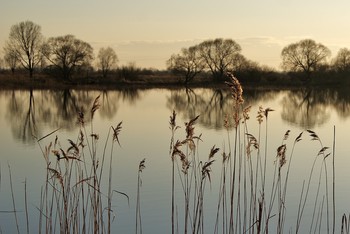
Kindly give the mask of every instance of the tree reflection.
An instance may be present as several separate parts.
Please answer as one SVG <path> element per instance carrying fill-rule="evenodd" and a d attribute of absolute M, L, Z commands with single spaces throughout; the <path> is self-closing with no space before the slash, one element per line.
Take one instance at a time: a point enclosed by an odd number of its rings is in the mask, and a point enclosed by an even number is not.
<path fill-rule="evenodd" d="M 206 128 L 214 128 L 218 130 L 224 128 L 224 123 L 225 115 L 230 115 L 232 112 L 232 106 L 233 106 L 231 94 L 228 89 L 197 89 L 193 90 L 189 89 L 172 90 L 167 101 L 167 108 L 170 110 L 176 110 L 176 112 L 181 114 L 183 119 L 191 119 L 198 115 L 202 116 L 198 120 L 200 124 Z M 245 106 L 253 105 L 262 101 L 273 99 L 279 91 L 248 90 L 249 91 L 244 91 Z"/>
<path fill-rule="evenodd" d="M 135 104 L 141 97 L 140 91 L 135 89 L 129 89 L 121 91 L 100 91 L 72 90 L 67 89 L 63 90 L 35 90 L 21 91 L 17 90 L 11 91 L 3 91 L 7 97 L 6 118 L 7 122 L 11 125 L 13 136 L 24 143 L 34 143 L 34 136 L 41 137 L 43 126 L 53 129 L 61 128 L 70 131 L 74 131 L 78 128 L 77 119 L 77 113 L 81 110 L 88 113 L 95 98 L 100 94 L 100 107 L 99 114 L 101 118 L 110 119 L 114 117 L 117 113 L 120 102 L 124 103 Z M 90 115 L 86 114 L 86 124 L 90 121 Z"/>
<path fill-rule="evenodd" d="M 89 110 L 90 106 L 94 99 L 93 92 L 71 90 L 65 89 L 66 90 L 42 91 L 37 93 L 37 99 L 41 101 L 40 106 L 38 118 L 44 123 L 52 128 L 61 128 L 72 131 L 77 128 L 77 113 L 81 110 L 85 111 Z M 89 121 L 88 117 L 85 121 Z M 96 96 L 99 94 L 95 94 Z"/>
<path fill-rule="evenodd" d="M 191 119 L 198 115 L 202 116 L 198 120 L 201 125 L 207 128 L 212 128 L 221 129 L 223 126 L 223 122 L 225 114 L 227 114 L 229 110 L 230 96 L 228 92 L 224 90 L 218 89 L 196 89 L 195 91 L 191 89 L 183 89 L 179 90 L 174 90 L 170 92 L 170 95 L 167 100 L 167 109 L 175 109 L 179 113 L 181 113 L 183 119 Z"/>
<path fill-rule="evenodd" d="M 107 119 L 111 119 L 117 114 L 119 107 L 119 91 L 103 91 L 101 97 L 100 101 L 101 99 L 100 105 L 101 103 L 100 111 L 100 113 L 99 111 L 101 117 Z"/>
<path fill-rule="evenodd" d="M 51 130 L 61 128 L 70 131 L 74 131 L 78 128 L 77 119 L 77 112 L 83 110 L 86 114 L 86 122 L 90 122 L 88 113 L 95 98 L 100 94 L 100 109 L 98 113 L 101 119 L 112 119 L 117 113 L 120 105 L 135 105 L 142 97 L 144 91 L 135 89 L 128 89 L 117 91 L 57 90 L 28 90 L 4 91 L 0 93 L 6 97 L 5 119 L 11 127 L 12 133 L 15 138 L 25 143 L 34 143 L 33 135 L 38 137 L 42 136 L 44 127 Z M 340 118 L 350 118 L 350 93 L 344 88 L 339 89 L 307 89 L 288 91 L 270 91 L 255 89 L 244 89 L 244 106 L 259 106 L 282 95 L 281 103 L 276 106 L 268 106 L 276 110 L 280 108 L 282 120 L 302 128 L 312 128 L 326 123 L 330 119 L 331 113 L 337 113 Z M 170 111 L 175 110 L 183 119 L 188 120 L 200 115 L 199 124 L 206 128 L 224 129 L 224 116 L 232 114 L 232 101 L 231 94 L 227 88 L 219 89 L 199 88 L 195 89 L 182 89 L 168 90 L 166 106 Z M 252 112 L 250 116 L 256 116 Z"/>
<path fill-rule="evenodd" d="M 347 87 L 342 87 L 334 91 L 334 89 L 329 96 L 330 96 L 333 103 L 334 108 L 338 115 L 339 116 L 344 119 L 349 118 L 350 116 L 350 93 Z"/>
<path fill-rule="evenodd" d="M 281 116 L 283 120 L 294 125 L 299 126 L 303 128 L 312 128 L 318 125 L 322 125 L 328 121 L 330 117 L 329 104 L 331 101 L 331 99 L 328 91 L 321 91 L 313 89 L 303 89 L 299 91 L 288 91 L 287 95 L 283 98 L 282 103 L 282 109 Z"/>
<path fill-rule="evenodd" d="M 120 99 L 124 102 L 128 102 L 130 104 L 135 104 L 141 97 L 140 90 L 138 89 L 131 88 L 127 88 L 122 90 L 117 91 L 118 97 L 116 98 Z"/>
<path fill-rule="evenodd" d="M 11 92 L 9 101 L 7 106 L 6 119 L 11 122 L 11 128 L 14 138 L 20 140 L 24 143 L 29 143 L 34 141 L 33 135 L 34 136 L 38 135 L 38 130 L 36 122 L 35 102 L 34 99 L 33 91 L 32 89 L 28 91 L 18 93 L 14 91 Z"/>

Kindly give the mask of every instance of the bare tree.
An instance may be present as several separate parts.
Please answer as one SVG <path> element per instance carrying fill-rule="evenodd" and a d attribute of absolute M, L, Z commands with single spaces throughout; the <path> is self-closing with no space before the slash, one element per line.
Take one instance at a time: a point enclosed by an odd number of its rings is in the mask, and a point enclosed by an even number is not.
<path fill-rule="evenodd" d="M 0 70 L 4 69 L 5 65 L 4 59 L 0 57 Z"/>
<path fill-rule="evenodd" d="M 137 79 L 140 72 L 140 68 L 138 67 L 137 66 L 135 62 L 130 62 L 126 65 L 124 65 L 119 68 L 119 77 L 126 80 L 133 80 Z"/>
<path fill-rule="evenodd" d="M 93 49 L 90 44 L 75 38 L 73 35 L 62 36 L 49 38 L 43 49 L 44 56 L 48 59 L 49 62 L 61 71 L 64 79 L 67 80 L 71 79 L 71 77 L 76 68 L 84 66 L 88 66 L 93 58 Z"/>
<path fill-rule="evenodd" d="M 345 71 L 349 71 L 350 69 L 350 50 L 346 48 L 341 48 L 337 54 L 333 61 L 333 65 L 336 70 L 344 72 Z"/>
<path fill-rule="evenodd" d="M 300 41 L 296 43 L 291 44 L 283 48 L 281 55 L 282 57 L 282 67 L 287 71 L 300 71 L 304 72 L 309 80 L 312 72 L 317 70 L 319 67 L 327 62 L 327 58 L 330 57 L 331 53 L 329 49 L 325 46 L 310 39 L 306 39 Z"/>
<path fill-rule="evenodd" d="M 101 48 L 98 53 L 98 66 L 102 71 L 103 77 L 106 78 L 109 71 L 114 67 L 115 67 L 118 61 L 118 58 L 115 52 L 111 47 L 106 47 L 108 48 Z"/>
<path fill-rule="evenodd" d="M 213 77 L 218 80 L 224 80 L 225 75 L 235 63 L 236 56 L 240 53 L 241 49 L 240 45 L 234 41 L 230 39 L 225 39 L 217 38 L 219 39 L 205 41 L 199 44 L 199 48 L 201 57 L 205 62 L 208 68 L 212 73 Z"/>
<path fill-rule="evenodd" d="M 18 58 L 15 51 L 11 50 L 5 48 L 4 62 L 5 62 L 7 66 L 11 69 L 12 74 L 14 74 L 16 68 L 18 64 L 19 63 Z"/>
<path fill-rule="evenodd" d="M 244 56 L 241 54 L 235 54 L 235 56 L 233 56 L 232 64 L 231 65 L 228 69 L 229 69 L 231 73 L 240 72 L 241 72 L 250 68 L 254 66 L 258 66 L 255 63 L 249 60 Z"/>
<path fill-rule="evenodd" d="M 38 64 L 41 60 L 41 48 L 43 41 L 43 37 L 41 33 L 41 27 L 38 25 L 30 21 L 26 21 L 12 26 L 10 31 L 9 38 L 5 46 L 5 50 L 10 51 L 10 53 L 14 53 L 18 60 L 24 68 L 28 70 L 30 78 L 34 77 L 33 76 L 34 69 Z"/>
<path fill-rule="evenodd" d="M 170 59 L 167 61 L 167 65 L 168 69 L 173 71 L 175 74 L 179 74 L 183 76 L 184 76 L 185 81 L 184 79 L 185 84 L 187 84 L 194 79 L 196 75 L 203 71 L 206 65 L 203 59 L 200 57 L 199 48 L 198 46 L 194 46 L 189 48 L 184 48 L 182 49 L 180 54 L 176 54 L 172 55 Z"/>

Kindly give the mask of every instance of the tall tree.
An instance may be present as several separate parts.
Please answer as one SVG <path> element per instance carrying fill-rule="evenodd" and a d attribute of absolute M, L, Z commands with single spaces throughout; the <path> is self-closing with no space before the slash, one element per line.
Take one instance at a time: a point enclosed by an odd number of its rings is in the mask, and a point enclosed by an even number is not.
<path fill-rule="evenodd" d="M 305 73 L 308 79 L 310 79 L 311 73 L 319 68 L 323 64 L 327 62 L 327 58 L 330 57 L 331 53 L 329 49 L 325 46 L 310 39 L 306 39 L 300 41 L 296 43 L 291 44 L 283 48 L 281 55 L 282 57 L 282 67 L 287 71 L 301 71 Z"/>
<path fill-rule="evenodd" d="M 225 77 L 225 75 L 235 63 L 236 60 L 236 56 L 240 53 L 241 49 L 240 45 L 233 40 L 227 39 L 217 38 L 219 39 L 205 41 L 199 44 L 199 51 L 200 49 L 201 58 L 205 61 L 207 66 L 212 73 L 213 77 L 218 80 L 223 80 Z"/>
<path fill-rule="evenodd" d="M 71 77 L 76 68 L 89 65 L 93 57 L 93 49 L 90 44 L 75 38 L 72 34 L 63 36 L 49 38 L 47 42 L 44 47 L 43 51 L 44 55 L 48 60 L 51 63 L 61 71 L 64 79 L 67 80 L 71 79 Z"/>
<path fill-rule="evenodd" d="M 333 61 L 333 65 L 336 70 L 344 72 L 345 71 L 349 71 L 350 69 L 350 50 L 346 48 L 341 48 L 337 54 Z"/>
<path fill-rule="evenodd" d="M 106 47 L 108 48 L 101 48 L 98 53 L 98 66 L 101 70 L 104 78 L 106 78 L 109 71 L 117 64 L 118 60 L 118 58 L 115 51 L 110 47 Z"/>
<path fill-rule="evenodd" d="M 175 74 L 179 74 L 184 77 L 184 81 L 186 85 L 187 84 L 194 79 L 196 75 L 203 71 L 206 65 L 203 59 L 200 57 L 199 48 L 198 46 L 194 46 L 189 48 L 184 48 L 182 49 L 180 54 L 176 54 L 172 55 L 170 59 L 167 61 L 167 65 L 168 69 L 173 71 Z"/>
<path fill-rule="evenodd" d="M 42 55 L 41 53 L 41 49 L 43 41 L 43 37 L 41 31 L 41 27 L 38 25 L 30 21 L 26 21 L 12 26 L 10 30 L 9 38 L 5 46 L 5 50 L 10 51 L 10 53 L 14 53 L 18 60 L 24 68 L 28 70 L 30 78 L 34 77 L 33 76 L 34 69 L 38 64 L 41 60 Z"/>

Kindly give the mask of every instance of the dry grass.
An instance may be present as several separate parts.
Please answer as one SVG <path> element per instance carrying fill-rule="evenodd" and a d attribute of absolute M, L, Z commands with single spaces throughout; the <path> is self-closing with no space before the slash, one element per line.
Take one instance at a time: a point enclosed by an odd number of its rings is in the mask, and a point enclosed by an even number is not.
<path fill-rule="evenodd" d="M 285 233 L 286 213 L 288 204 L 287 200 L 288 194 L 289 175 L 295 148 L 302 139 L 303 131 L 294 139 L 289 156 L 287 152 L 288 146 L 287 141 L 290 136 L 289 129 L 282 137 L 282 142 L 276 150 L 276 157 L 273 170 L 273 176 L 267 177 L 267 170 L 271 171 L 267 164 L 268 140 L 268 118 L 273 109 L 260 107 L 257 114 L 257 120 L 259 124 L 258 137 L 254 136 L 248 129 L 250 107 L 244 107 L 243 88 L 235 77 L 230 74 L 231 81 L 227 82 L 233 98 L 232 113 L 227 113 L 224 123 L 227 130 L 228 152 L 222 151 L 222 166 L 218 196 L 218 200 L 214 233 Z M 201 138 L 195 136 L 195 123 L 201 116 L 197 116 L 185 123 L 186 138 L 182 140 L 174 140 L 175 129 L 178 129 L 175 122 L 176 113 L 174 111 L 170 118 L 171 140 L 171 156 L 173 165 L 172 194 L 172 208 L 177 207 L 174 196 L 174 185 L 178 179 L 182 187 L 184 200 L 183 209 L 183 230 L 175 230 L 181 220 L 176 219 L 173 212 L 172 217 L 172 233 L 204 233 L 204 201 L 206 180 L 211 181 L 211 167 L 214 161 L 213 155 L 220 150 L 214 146 L 209 154 L 208 160 L 204 162 L 199 160 L 198 149 L 198 144 Z M 330 155 L 328 147 L 324 147 L 318 135 L 313 131 L 307 130 L 312 141 L 319 141 L 321 148 L 315 158 L 314 162 L 311 168 L 309 178 L 302 188 L 299 203 L 293 206 L 299 206 L 294 230 L 299 234 L 301 226 L 309 225 L 309 232 L 317 232 L 325 229 L 330 234 L 332 225 L 334 230 L 335 223 L 330 221 L 331 213 L 329 194 L 331 190 L 328 185 L 329 176 L 327 170 L 326 159 Z M 313 207 L 313 215 L 309 224 L 303 224 L 303 217 L 306 204 Z M 323 160 L 318 170 L 320 175 L 314 179 L 314 173 L 317 161 Z M 315 197 L 310 198 L 310 185 L 317 184 Z M 348 219 L 344 215 L 342 225 L 342 230 L 348 230 Z M 177 178 L 174 174 L 174 161 L 178 168 Z M 323 192 L 320 187 L 323 181 L 325 186 Z M 265 123 L 265 132 L 262 132 L 262 123 Z"/>
<path fill-rule="evenodd" d="M 95 112 L 100 108 L 99 95 L 94 101 L 90 111 L 91 123 L 89 131 L 86 127 L 85 113 L 81 112 L 78 113 L 78 122 L 80 125 L 79 133 L 76 141 L 69 139 L 65 150 L 57 136 L 54 141 L 50 141 L 44 148 L 41 145 L 44 140 L 49 140 L 49 137 L 58 130 L 56 130 L 44 136 L 37 141 L 42 151 L 47 170 L 46 178 L 41 195 L 41 203 L 39 207 L 41 216 L 39 226 L 40 232 L 51 233 L 59 231 L 61 233 L 112 233 L 111 227 L 113 210 L 112 209 L 112 200 L 114 191 L 127 197 L 127 195 L 112 188 L 112 160 L 115 156 L 114 149 L 114 144 L 117 142 L 120 146 L 119 136 L 122 126 L 122 121 L 115 127 L 111 127 L 107 135 L 107 139 L 102 153 L 97 151 L 97 144 L 99 140 L 99 134 L 94 131 L 93 121 Z M 103 178 L 106 173 L 108 180 L 108 187 L 105 192 Z M 110 150 L 109 163 L 105 163 L 106 154 L 108 149 Z"/>

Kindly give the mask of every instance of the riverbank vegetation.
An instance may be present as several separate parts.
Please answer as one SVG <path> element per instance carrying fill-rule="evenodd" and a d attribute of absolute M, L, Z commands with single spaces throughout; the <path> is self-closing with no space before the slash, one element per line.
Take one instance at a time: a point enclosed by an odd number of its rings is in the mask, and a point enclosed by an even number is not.
<path fill-rule="evenodd" d="M 95 58 L 93 47 L 88 43 L 72 35 L 44 38 L 39 25 L 30 21 L 25 21 L 12 26 L 8 38 L 3 49 L 3 55 L 0 54 L 0 87 L 20 87 L 51 88 L 72 86 L 107 87 L 111 88 L 137 86 L 198 86 L 220 84 L 228 80 L 227 73 L 229 72 L 240 78 L 241 83 L 256 86 L 289 86 L 343 85 L 349 83 L 348 78 L 350 74 L 350 49 L 342 48 L 335 57 L 331 58 L 331 52 L 326 46 L 311 39 L 305 39 L 285 46 L 281 52 L 281 70 L 262 65 L 247 58 L 241 53 L 242 49 L 240 45 L 232 39 L 219 38 L 206 40 L 188 48 L 183 48 L 177 53 L 169 55 L 169 59 L 163 62 L 168 66 L 165 70 L 161 70 L 139 67 L 133 61 L 126 64 L 118 64 L 118 54 L 112 47 L 100 48 Z"/>

